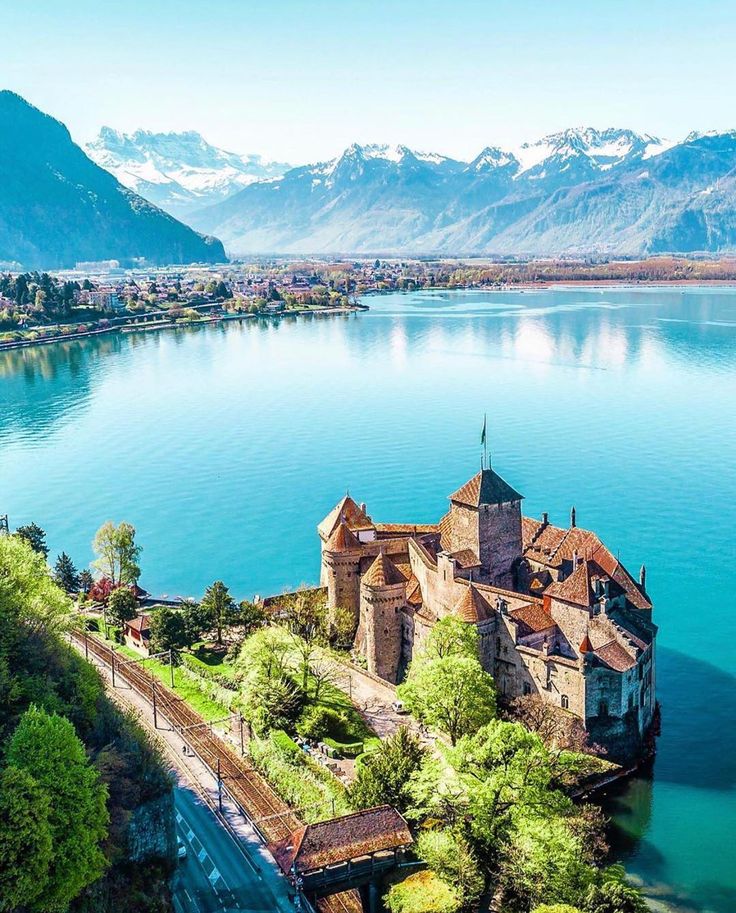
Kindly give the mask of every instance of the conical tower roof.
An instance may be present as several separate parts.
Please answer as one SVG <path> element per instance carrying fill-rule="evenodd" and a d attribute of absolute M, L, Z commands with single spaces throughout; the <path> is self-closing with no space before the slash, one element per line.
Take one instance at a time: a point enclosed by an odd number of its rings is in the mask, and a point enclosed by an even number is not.
<path fill-rule="evenodd" d="M 349 549 L 356 548 L 360 546 L 359 540 L 350 530 L 346 522 L 342 520 L 326 542 L 326 549 L 329 551 L 344 551 Z"/>
<path fill-rule="evenodd" d="M 586 633 L 580 645 L 579 650 L 580 654 L 590 653 L 594 652 L 593 647 L 587 633 Z"/>
<path fill-rule="evenodd" d="M 514 489 L 491 468 L 483 469 L 450 496 L 450 501 L 474 507 L 486 504 L 497 504 L 523 500 L 523 496 Z"/>
<path fill-rule="evenodd" d="M 393 585 L 401 583 L 407 583 L 406 579 L 389 557 L 388 557 L 381 551 L 363 577 L 361 582 L 367 586 L 372 587 L 377 587 Z"/>
<path fill-rule="evenodd" d="M 476 589 L 471 583 L 465 590 L 455 606 L 453 613 L 463 621 L 469 623 L 478 623 L 487 620 L 489 616 L 488 608 L 483 599 Z"/>

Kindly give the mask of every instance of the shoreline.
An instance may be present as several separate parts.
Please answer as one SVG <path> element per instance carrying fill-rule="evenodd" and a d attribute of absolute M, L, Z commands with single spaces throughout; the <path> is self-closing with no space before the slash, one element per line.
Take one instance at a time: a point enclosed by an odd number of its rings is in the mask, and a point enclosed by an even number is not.
<path fill-rule="evenodd" d="M 304 309 L 265 314 L 224 314 L 204 317 L 193 321 L 178 321 L 167 319 L 155 320 L 148 323 L 143 321 L 126 323 L 118 325 L 93 329 L 82 332 L 34 339 L 28 339 L 0 342 L 0 353 L 8 351 L 79 340 L 102 335 L 116 333 L 126 334 L 175 329 L 180 327 L 197 326 L 222 323 L 237 320 L 267 320 L 313 316 L 326 316 L 343 315 L 361 312 L 369 309 L 367 305 L 354 305 L 349 307 Z"/>

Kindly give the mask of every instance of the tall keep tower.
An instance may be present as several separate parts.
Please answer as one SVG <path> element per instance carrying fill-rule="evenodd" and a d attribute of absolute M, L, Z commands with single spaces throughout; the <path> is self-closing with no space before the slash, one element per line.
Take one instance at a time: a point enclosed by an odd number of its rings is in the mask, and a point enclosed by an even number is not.
<path fill-rule="evenodd" d="M 514 588 L 514 564 L 522 555 L 521 501 L 523 497 L 489 467 L 482 470 L 450 496 L 450 510 L 441 523 L 442 537 L 442 547 L 451 553 L 470 549 L 479 560 L 481 577 L 484 581 L 506 589 Z"/>

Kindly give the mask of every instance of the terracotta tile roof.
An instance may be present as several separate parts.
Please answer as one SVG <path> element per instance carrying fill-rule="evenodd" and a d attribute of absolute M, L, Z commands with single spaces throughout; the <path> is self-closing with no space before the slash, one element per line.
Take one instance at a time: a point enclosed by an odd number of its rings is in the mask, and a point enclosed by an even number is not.
<path fill-rule="evenodd" d="M 538 603 L 532 603 L 509 611 L 509 617 L 520 626 L 520 634 L 538 633 L 547 630 L 556 626 L 555 621 L 542 605 Z"/>
<path fill-rule="evenodd" d="M 595 655 L 600 659 L 614 671 L 623 672 L 636 666 L 636 658 L 629 653 L 618 641 L 614 640 L 596 649 Z"/>
<path fill-rule="evenodd" d="M 356 888 L 351 890 L 342 892 L 323 898 L 319 898 L 316 902 L 318 913 L 365 913 L 359 892 Z"/>
<path fill-rule="evenodd" d="M 486 620 L 491 617 L 491 612 L 486 602 L 474 586 L 471 584 L 466 587 L 462 595 L 454 607 L 453 613 L 463 621 L 469 623 L 478 623 Z"/>
<path fill-rule="evenodd" d="M 343 551 L 355 548 L 360 547 L 360 543 L 356 536 L 351 532 L 346 522 L 341 520 L 326 542 L 326 549 L 332 551 Z"/>
<path fill-rule="evenodd" d="M 399 534 L 412 535 L 418 535 L 438 532 L 438 524 L 408 524 L 386 523 L 378 523 L 374 525 L 377 533 L 389 533 L 393 535 Z"/>
<path fill-rule="evenodd" d="M 378 587 L 403 583 L 407 582 L 406 578 L 391 560 L 391 559 L 381 551 L 362 578 L 361 583 L 371 587 Z"/>
<path fill-rule="evenodd" d="M 593 606 L 597 601 L 597 596 L 594 590 L 593 579 L 604 576 L 604 572 L 596 565 L 586 560 L 581 560 L 577 567 L 565 580 L 556 582 L 550 585 L 545 592 L 550 596 L 577 605 L 588 608 Z"/>
<path fill-rule="evenodd" d="M 450 513 L 446 513 L 441 519 L 438 526 L 440 534 L 440 544 L 441 548 L 447 551 L 452 550 L 453 536 L 453 526 Z"/>
<path fill-rule="evenodd" d="M 125 622 L 125 627 L 143 634 L 147 633 L 150 628 L 150 616 L 145 614 L 141 614 Z"/>
<path fill-rule="evenodd" d="M 463 549 L 458 551 L 450 553 L 450 557 L 454 559 L 459 564 L 461 568 L 474 568 L 480 566 L 480 561 L 478 557 L 472 549 Z"/>
<path fill-rule="evenodd" d="M 343 518 L 351 530 L 373 528 L 372 522 L 351 497 L 346 494 L 318 526 L 318 532 L 326 540 L 332 533 Z"/>
<path fill-rule="evenodd" d="M 497 504 L 522 500 L 523 496 L 506 483 L 495 471 L 490 469 L 483 469 L 450 496 L 451 501 L 475 507 L 485 504 Z"/>
<path fill-rule="evenodd" d="M 422 606 L 423 602 L 423 598 L 419 582 L 413 574 L 407 586 L 407 591 L 406 598 L 408 603 L 416 609 Z"/>
<path fill-rule="evenodd" d="M 301 827 L 273 847 L 273 855 L 282 871 L 287 874 L 292 872 L 303 873 L 384 850 L 389 850 L 410 845 L 413 841 L 406 822 L 397 810 L 385 805 Z"/>
<path fill-rule="evenodd" d="M 587 633 L 586 633 L 579 647 L 579 651 L 580 655 L 593 652 L 593 648 L 591 642 Z"/>

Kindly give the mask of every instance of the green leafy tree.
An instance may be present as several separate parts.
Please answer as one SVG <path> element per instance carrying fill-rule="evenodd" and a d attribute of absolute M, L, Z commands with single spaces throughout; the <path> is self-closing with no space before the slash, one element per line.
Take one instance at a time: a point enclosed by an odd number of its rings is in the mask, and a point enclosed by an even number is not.
<path fill-rule="evenodd" d="M 188 647 L 202 639 L 203 635 L 211 630 L 213 623 L 213 619 L 208 609 L 194 600 L 183 600 L 181 607 L 181 615 L 183 620 L 185 631 L 185 642 Z"/>
<path fill-rule="evenodd" d="M 163 606 L 150 614 L 150 630 L 151 644 L 155 653 L 173 649 L 177 650 L 190 645 L 185 617 L 183 611 L 169 606 Z"/>
<path fill-rule="evenodd" d="M 330 611 L 328 623 L 329 635 L 330 642 L 339 650 L 348 650 L 352 647 L 356 631 L 357 625 L 355 615 L 352 610 L 347 608 L 335 607 Z"/>
<path fill-rule="evenodd" d="M 0 626 L 2 633 L 0 640 L 0 663 L 3 650 L 9 650 L 15 637 L 24 637 L 61 631 L 69 625 L 72 608 L 71 602 L 52 579 L 44 558 L 30 546 L 27 541 L 17 536 L 0 536 Z"/>
<path fill-rule="evenodd" d="M 237 608 L 235 601 L 230 594 L 228 589 L 222 581 L 216 581 L 207 588 L 201 602 L 201 607 L 211 619 L 211 627 L 215 629 L 217 644 L 223 644 L 222 635 L 224 628 L 229 626 L 235 621 Z"/>
<path fill-rule="evenodd" d="M 417 737 L 405 727 L 401 727 L 396 733 L 383 741 L 379 749 L 362 756 L 360 762 L 356 767 L 356 777 L 350 789 L 351 803 L 357 808 L 369 808 L 377 805 L 389 804 L 404 812 L 412 802 L 408 786 L 411 776 L 419 769 L 426 754 L 426 750 Z"/>
<path fill-rule="evenodd" d="M 108 815 L 106 804 L 107 791 L 100 781 L 98 773 L 89 764 L 82 744 L 69 721 L 55 714 L 50 715 L 40 708 L 31 707 L 22 717 L 10 740 L 7 752 L 7 763 L 28 772 L 45 794 L 49 804 L 48 819 L 53 845 L 53 858 L 49 868 L 49 878 L 35 903 L 36 907 L 46 913 L 62 913 L 83 888 L 101 876 L 107 864 L 100 845 L 107 835 Z"/>
<path fill-rule="evenodd" d="M 439 659 L 449 656 L 464 656 L 477 660 L 479 656 L 479 634 L 475 625 L 469 624 L 454 616 L 446 616 L 438 621 L 433 627 L 429 635 L 422 656 L 428 659 Z"/>
<path fill-rule="evenodd" d="M 577 907 L 562 903 L 547 904 L 545 903 L 535 907 L 532 913 L 582 913 L 582 911 Z"/>
<path fill-rule="evenodd" d="M 473 834 L 486 847 L 497 850 L 507 842 L 516 822 L 522 816 L 548 817 L 569 812 L 572 804 L 566 796 L 554 789 L 555 763 L 539 737 L 519 724 L 494 720 L 471 735 L 465 737 L 446 755 L 465 790 Z"/>
<path fill-rule="evenodd" d="M 260 630 L 244 641 L 234 665 L 236 676 L 240 681 L 261 680 L 269 681 L 291 676 L 294 670 L 293 657 L 293 640 L 290 634 L 280 627 L 268 627 Z"/>
<path fill-rule="evenodd" d="M 264 626 L 268 617 L 262 603 L 244 600 L 240 602 L 235 622 L 240 629 L 244 637 L 248 637 Z"/>
<path fill-rule="evenodd" d="M 625 881 L 625 873 L 622 866 L 612 866 L 604 870 L 597 882 L 589 887 L 585 900 L 581 905 L 586 913 L 647 913 L 648 907 L 641 894 L 636 888 Z"/>
<path fill-rule="evenodd" d="M 70 593 L 76 592 L 79 588 L 80 579 L 76 568 L 71 558 L 63 551 L 58 557 L 54 567 L 54 571 L 53 576 L 55 581 L 65 592 Z"/>
<path fill-rule="evenodd" d="M 88 570 L 82 570 L 78 576 L 79 590 L 87 594 L 94 584 L 94 579 Z"/>
<path fill-rule="evenodd" d="M 39 554 L 45 559 L 48 557 L 49 550 L 46 544 L 46 534 L 44 530 L 35 523 L 17 527 L 15 534 L 29 544 L 33 550 Z"/>
<path fill-rule="evenodd" d="M 130 620 L 136 616 L 138 611 L 138 600 L 132 590 L 127 586 L 119 586 L 110 593 L 107 603 L 107 616 L 110 622 L 118 626 L 122 626 L 125 622 Z"/>
<path fill-rule="evenodd" d="M 455 889 L 464 907 L 472 907 L 484 891 L 485 880 L 477 858 L 467 840 L 457 832 L 449 829 L 426 831 L 420 833 L 417 843 L 417 852 L 420 858 L 424 860 L 430 868 Z"/>
<path fill-rule="evenodd" d="M 398 695 L 412 714 L 427 725 L 435 727 L 446 733 L 454 745 L 460 737 L 479 728 L 494 718 L 496 711 L 496 692 L 492 677 L 483 670 L 478 660 L 462 655 L 447 655 L 437 659 L 422 659 L 417 663 L 412 663 L 406 682 L 398 688 Z"/>
<path fill-rule="evenodd" d="M 117 526 L 111 521 L 107 521 L 98 530 L 93 541 L 93 549 L 98 557 L 92 564 L 103 576 L 110 580 L 113 587 L 136 584 L 140 574 L 138 562 L 142 548 L 135 543 L 135 528 L 127 522 L 122 522 Z"/>
<path fill-rule="evenodd" d="M 0 912 L 26 907 L 31 908 L 46 886 L 52 858 L 52 837 L 49 822 L 49 797 L 27 771 L 10 765 L 0 775 Z"/>

